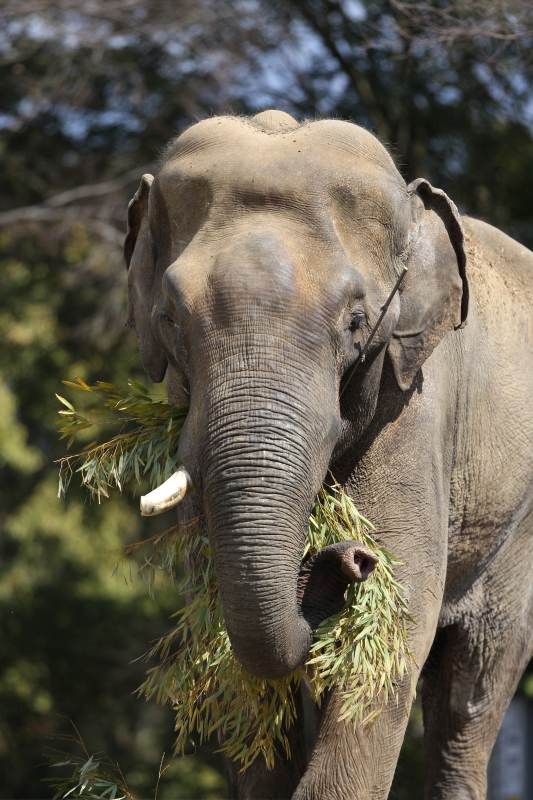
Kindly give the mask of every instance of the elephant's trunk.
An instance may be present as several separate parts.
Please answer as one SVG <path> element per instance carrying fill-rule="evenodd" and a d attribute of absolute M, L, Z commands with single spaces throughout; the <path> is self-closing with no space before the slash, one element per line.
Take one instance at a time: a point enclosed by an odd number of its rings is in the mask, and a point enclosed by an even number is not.
<path fill-rule="evenodd" d="M 225 622 L 236 656 L 247 670 L 262 677 L 277 678 L 290 672 L 304 660 L 311 643 L 311 628 L 298 611 L 296 590 L 310 502 L 297 475 L 310 472 L 301 443 L 287 440 L 287 431 L 277 430 L 275 423 L 257 419 L 257 435 L 262 443 L 251 441 L 250 428 L 255 423 L 249 418 L 247 431 L 243 431 L 242 425 L 226 426 L 223 436 L 217 437 L 205 451 L 212 453 L 204 473 L 204 505 L 214 556 Z"/>
<path fill-rule="evenodd" d="M 256 388 L 249 382 L 224 395 L 219 402 L 209 397 L 207 420 L 201 439 L 203 498 L 225 621 L 236 656 L 247 670 L 260 677 L 278 678 L 289 673 L 305 660 L 312 640 L 312 626 L 341 607 L 346 583 L 357 578 L 359 566 L 353 567 L 354 556 L 366 578 L 368 563 L 372 569 L 372 554 L 332 552 L 330 560 L 321 558 L 312 580 L 305 570 L 298 584 L 309 513 L 315 495 L 325 474 L 336 432 L 335 418 L 323 411 L 325 405 L 309 402 L 309 388 L 297 377 L 298 386 L 283 387 L 279 382 L 272 389 Z"/>

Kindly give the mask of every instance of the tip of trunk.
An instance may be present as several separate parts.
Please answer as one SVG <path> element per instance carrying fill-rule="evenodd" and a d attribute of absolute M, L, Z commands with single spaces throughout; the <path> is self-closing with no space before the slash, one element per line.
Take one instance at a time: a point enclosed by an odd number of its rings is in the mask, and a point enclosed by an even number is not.
<path fill-rule="evenodd" d="M 247 671 L 257 677 L 268 679 L 277 679 L 286 676 L 305 663 L 313 638 L 312 631 L 324 620 L 343 609 L 347 587 L 350 583 L 365 581 L 372 573 L 378 561 L 376 554 L 369 548 L 359 542 L 345 541 L 328 546 L 307 561 L 300 570 L 296 595 L 298 613 L 289 625 L 280 626 L 274 635 L 267 636 L 264 631 L 251 638 L 249 628 L 246 634 L 228 629 L 235 656 Z"/>
<path fill-rule="evenodd" d="M 349 584 L 355 582 L 359 583 L 364 581 L 373 573 L 379 558 L 370 548 L 359 542 L 348 540 L 329 545 L 320 551 L 303 564 L 299 575 L 297 592 L 298 608 L 312 630 L 323 621 L 334 614 L 340 612 L 344 606 L 346 589 Z"/>
<path fill-rule="evenodd" d="M 235 656 L 244 668 L 255 677 L 272 680 L 283 678 L 305 663 L 312 641 L 312 631 L 305 619 L 301 617 L 297 617 L 295 628 L 288 637 L 283 637 L 284 641 L 279 640 L 269 641 L 264 638 L 252 643 L 249 635 L 241 637 L 228 630 Z"/>

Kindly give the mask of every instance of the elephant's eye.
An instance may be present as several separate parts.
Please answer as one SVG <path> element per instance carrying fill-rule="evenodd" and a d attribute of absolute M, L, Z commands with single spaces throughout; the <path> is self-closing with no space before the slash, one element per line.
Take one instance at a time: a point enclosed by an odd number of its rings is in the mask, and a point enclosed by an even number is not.
<path fill-rule="evenodd" d="M 174 321 L 171 317 L 164 313 L 159 316 L 160 321 L 173 326 L 173 327 L 177 327 L 176 323 Z"/>
<path fill-rule="evenodd" d="M 349 326 L 349 331 L 354 332 L 362 326 L 365 321 L 365 316 L 363 312 L 353 312 Z"/>

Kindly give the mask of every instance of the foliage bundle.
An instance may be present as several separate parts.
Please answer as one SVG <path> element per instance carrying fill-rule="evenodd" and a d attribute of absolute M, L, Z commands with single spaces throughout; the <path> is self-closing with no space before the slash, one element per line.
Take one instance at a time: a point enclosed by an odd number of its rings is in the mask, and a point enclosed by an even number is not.
<path fill-rule="evenodd" d="M 305 558 L 338 541 L 360 540 L 378 555 L 378 564 L 367 582 L 348 586 L 345 609 L 322 623 L 315 631 L 315 640 L 305 666 L 280 680 L 259 679 L 246 672 L 233 655 L 222 615 L 210 546 L 199 519 L 157 537 L 152 542 L 158 565 L 173 575 L 177 564 L 188 566 L 178 588 L 188 598 L 185 606 L 176 614 L 177 624 L 147 654 L 160 656 L 160 664 L 151 670 L 139 691 L 173 705 L 176 712 L 176 752 L 183 752 L 191 734 L 197 733 L 202 741 L 216 732 L 224 752 L 247 768 L 260 753 L 271 769 L 278 745 L 290 756 L 287 730 L 296 716 L 294 694 L 303 678 L 308 680 L 313 697 L 319 705 L 326 691 L 335 686 L 341 699 L 340 718 L 352 723 L 373 724 L 391 697 L 399 699 L 399 685 L 408 670 L 409 652 L 405 625 L 410 618 L 400 585 L 394 580 L 393 567 L 401 562 L 376 544 L 370 533 L 374 526 L 359 514 L 352 501 L 335 481 L 317 496 L 309 521 Z M 186 410 L 153 400 L 145 388 L 130 382 L 130 393 L 106 383 L 90 387 L 78 379 L 74 387 L 105 395 L 105 421 L 116 421 L 115 410 L 125 427 L 117 436 L 102 445 L 90 444 L 82 454 L 61 460 L 60 491 L 64 491 L 75 468 L 81 475 L 83 484 L 100 499 L 113 484 L 121 490 L 127 479 L 147 475 L 154 484 L 176 468 L 173 458 Z M 69 436 L 94 424 L 60 397 L 68 410 L 59 412 L 69 420 L 60 431 Z M 142 569 L 147 574 L 157 563 L 152 554 Z"/>
<path fill-rule="evenodd" d="M 335 484 L 319 494 L 310 517 L 306 553 L 310 555 L 337 541 L 357 539 L 373 549 L 380 558 L 373 574 L 364 584 L 352 584 L 347 591 L 346 608 L 318 626 L 306 666 L 281 679 L 269 680 L 252 677 L 234 658 L 222 615 L 210 545 L 198 522 L 186 530 L 162 535 L 159 544 L 163 558 L 187 563 L 189 568 L 179 587 L 189 601 L 177 615 L 177 625 L 151 649 L 149 656 L 160 656 L 160 665 L 150 670 L 141 690 L 149 697 L 156 695 L 159 702 L 171 702 L 176 712 L 177 752 L 183 752 L 191 734 L 198 733 L 202 741 L 217 732 L 224 752 L 247 767 L 261 753 L 269 767 L 273 766 L 277 743 L 290 756 L 289 742 L 286 733 L 295 717 L 294 694 L 304 676 L 309 682 L 312 696 L 319 705 L 327 690 L 335 686 L 341 697 L 340 717 L 354 723 L 375 721 L 389 698 L 398 694 L 397 682 L 407 673 L 409 654 L 405 629 L 405 619 L 410 619 L 400 586 L 393 578 L 393 566 L 399 563 L 390 553 L 378 547 L 368 532 L 373 526 L 359 515 L 351 499 Z"/>

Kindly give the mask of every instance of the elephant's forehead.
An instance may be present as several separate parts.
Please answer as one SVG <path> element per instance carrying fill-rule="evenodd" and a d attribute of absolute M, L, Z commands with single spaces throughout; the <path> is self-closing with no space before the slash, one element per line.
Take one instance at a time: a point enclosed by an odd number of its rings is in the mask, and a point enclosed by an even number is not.
<path fill-rule="evenodd" d="M 337 183 L 346 184 L 365 181 L 370 191 L 387 196 L 400 192 L 405 195 L 405 184 L 384 147 L 366 130 L 350 123 L 328 120 L 306 124 L 289 131 L 267 131 L 247 120 L 228 117 L 220 117 L 207 120 L 192 127 L 178 138 L 170 150 L 159 176 L 161 186 L 165 194 L 179 193 L 180 187 L 189 180 L 203 179 L 211 185 L 215 193 L 260 194 L 272 197 L 288 197 L 296 193 L 312 197 Z"/>
<path fill-rule="evenodd" d="M 370 288 L 391 283 L 391 259 L 404 248 L 410 215 L 406 186 L 385 149 L 370 133 L 349 123 L 330 121 L 313 123 L 283 132 L 270 132 L 237 118 L 213 118 L 191 128 L 174 143 L 155 182 L 166 206 L 165 219 L 169 219 L 169 249 L 173 260 L 166 276 L 167 288 L 181 297 L 187 306 L 196 307 L 214 287 L 236 317 L 234 303 L 252 298 L 273 310 L 274 283 L 282 309 L 299 306 L 306 296 L 332 314 L 348 291 L 357 292 L 362 274 Z M 159 217 L 154 213 L 154 229 Z"/>

